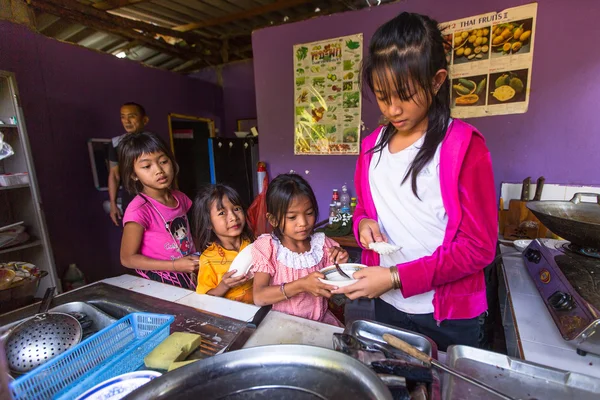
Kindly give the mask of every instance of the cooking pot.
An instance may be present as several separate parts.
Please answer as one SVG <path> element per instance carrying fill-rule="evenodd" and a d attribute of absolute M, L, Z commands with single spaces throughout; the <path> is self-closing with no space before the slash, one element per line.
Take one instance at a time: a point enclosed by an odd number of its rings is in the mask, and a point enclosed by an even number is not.
<path fill-rule="evenodd" d="M 125 400 L 167 399 L 172 400 L 196 399 L 211 400 L 233 400 L 267 398 L 293 400 L 318 399 L 322 400 L 337 399 L 351 400 L 355 399 L 392 400 L 391 393 L 374 372 L 361 362 L 339 352 L 318 347 L 299 345 L 274 345 L 244 349 L 219 355 L 195 362 L 165 374 L 131 393 Z"/>
<path fill-rule="evenodd" d="M 588 193 L 576 193 L 570 201 L 532 201 L 527 203 L 527 206 L 538 219 L 550 230 L 557 235 L 577 245 L 596 249 L 600 249 L 600 194 Z M 581 198 L 585 196 L 595 198 L 596 202 L 583 202 Z"/>

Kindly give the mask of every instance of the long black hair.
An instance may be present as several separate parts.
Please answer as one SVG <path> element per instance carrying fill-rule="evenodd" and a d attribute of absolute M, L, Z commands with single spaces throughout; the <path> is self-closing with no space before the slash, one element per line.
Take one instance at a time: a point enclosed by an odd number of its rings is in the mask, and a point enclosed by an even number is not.
<path fill-rule="evenodd" d="M 386 102 L 390 104 L 393 93 L 389 93 L 389 86 L 394 87 L 401 101 L 412 101 L 415 89 L 423 92 L 429 108 L 427 113 L 428 125 L 423 144 L 406 173 L 403 183 L 411 176 L 412 191 L 417 196 L 417 177 L 420 172 L 433 158 L 438 147 L 445 137 L 450 117 L 450 84 L 447 78 L 439 88 L 434 87 L 434 78 L 438 70 L 448 68 L 444 46 L 444 39 L 436 21 L 424 15 L 403 12 L 377 29 L 370 42 L 368 55 L 363 63 L 362 78 L 371 91 L 374 91 L 374 82 L 379 83 Z M 376 153 L 386 147 L 397 130 L 389 122 L 380 140 L 370 151 Z M 389 80 L 387 74 L 391 72 L 394 80 L 393 85 L 381 85 Z"/>
<path fill-rule="evenodd" d="M 246 210 L 239 195 L 236 190 L 226 185 L 220 184 L 213 184 L 205 187 L 199 191 L 194 201 L 193 210 L 193 227 L 194 233 L 193 235 L 197 249 L 202 252 L 214 242 L 222 245 L 213 230 L 210 216 L 210 212 L 214 203 L 218 209 L 222 209 L 224 199 L 226 196 L 233 205 L 241 207 L 244 213 L 246 221 L 241 236 L 243 240 L 254 241 L 254 236 L 247 219 Z"/>
<path fill-rule="evenodd" d="M 129 193 L 134 195 L 143 192 L 143 186 L 141 182 L 133 179 L 134 171 L 134 165 L 137 159 L 144 154 L 158 153 L 162 152 L 169 158 L 173 166 L 174 172 L 174 177 L 178 175 L 179 167 L 171 151 L 164 141 L 158 136 L 152 133 L 146 132 L 126 134 L 119 144 L 117 148 L 119 164 L 119 169 L 123 186 Z"/>
<path fill-rule="evenodd" d="M 291 174 L 280 174 L 269 183 L 266 195 L 267 212 L 270 216 L 270 221 L 273 227 L 273 232 L 281 241 L 285 225 L 285 216 L 292 200 L 302 196 L 306 196 L 310 202 L 315 214 L 315 221 L 318 221 L 318 204 L 314 193 L 309 183 L 298 174 L 289 173 Z"/>

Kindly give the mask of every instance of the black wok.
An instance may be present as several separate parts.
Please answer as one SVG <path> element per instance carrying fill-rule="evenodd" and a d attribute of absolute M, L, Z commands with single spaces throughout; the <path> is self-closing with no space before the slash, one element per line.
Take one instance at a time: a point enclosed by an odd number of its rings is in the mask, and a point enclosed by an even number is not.
<path fill-rule="evenodd" d="M 538 219 L 550 230 L 557 235 L 577 245 L 596 249 L 600 249 L 600 194 L 586 193 L 576 193 L 570 201 L 532 201 L 527 203 L 527 206 Z M 595 202 L 583 202 L 581 198 L 585 196 L 595 198 Z"/>

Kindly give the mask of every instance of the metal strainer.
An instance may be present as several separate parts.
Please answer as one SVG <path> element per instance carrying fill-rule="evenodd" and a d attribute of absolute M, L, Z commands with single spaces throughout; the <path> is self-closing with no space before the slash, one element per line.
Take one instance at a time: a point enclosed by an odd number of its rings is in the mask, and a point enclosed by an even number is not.
<path fill-rule="evenodd" d="M 41 304 L 38 314 L 15 327 L 8 335 L 6 343 L 6 350 L 9 369 L 16 374 L 26 373 L 81 342 L 82 332 L 81 326 L 77 319 L 68 314 L 55 312 L 48 312 L 49 307 L 52 300 L 55 288 L 48 288 Z"/>

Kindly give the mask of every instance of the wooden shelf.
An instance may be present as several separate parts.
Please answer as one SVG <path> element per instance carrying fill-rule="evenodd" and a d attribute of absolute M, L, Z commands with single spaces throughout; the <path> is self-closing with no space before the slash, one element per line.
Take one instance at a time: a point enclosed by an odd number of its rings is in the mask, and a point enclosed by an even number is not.
<path fill-rule="evenodd" d="M 8 186 L 0 186 L 0 191 L 5 190 L 17 189 L 21 188 L 25 188 L 30 187 L 29 183 L 25 184 L 16 185 Z"/>
<path fill-rule="evenodd" d="M 23 250 L 29 248 L 38 246 L 42 245 L 42 241 L 40 240 L 33 240 L 35 241 L 25 243 L 20 245 L 3 249 L 0 249 L 0 254 L 4 254 L 17 251 Z"/>

